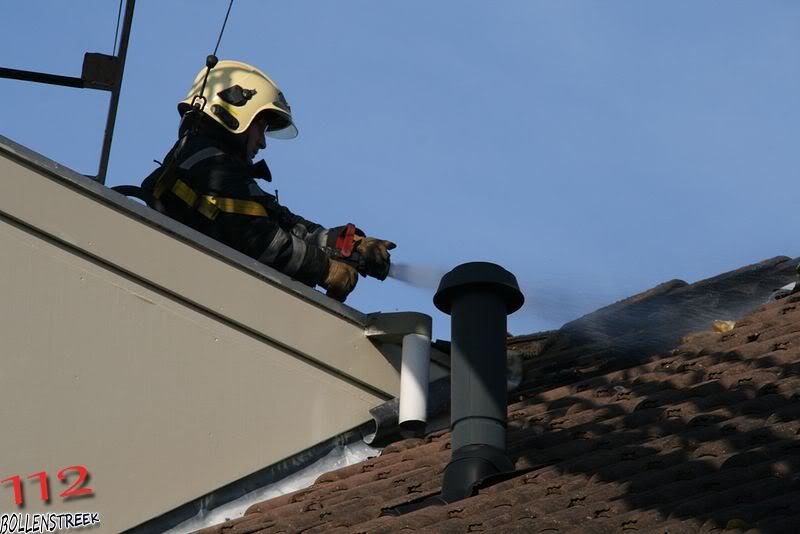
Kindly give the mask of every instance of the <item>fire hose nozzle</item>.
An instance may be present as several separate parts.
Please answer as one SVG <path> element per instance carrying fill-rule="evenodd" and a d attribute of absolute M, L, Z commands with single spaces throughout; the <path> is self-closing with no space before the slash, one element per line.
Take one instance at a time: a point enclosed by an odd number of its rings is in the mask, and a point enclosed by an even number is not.
<path fill-rule="evenodd" d="M 341 261 L 349 264 L 355 268 L 361 276 L 367 276 L 375 278 L 382 281 L 387 278 L 390 270 L 390 261 L 388 260 L 381 265 L 376 265 L 369 262 L 357 251 L 353 251 L 349 256 L 345 256 L 338 250 L 332 254 L 331 258 L 337 261 Z"/>
<path fill-rule="evenodd" d="M 356 241 L 357 230 L 354 224 L 348 223 L 337 238 L 331 258 L 340 261 L 350 264 L 363 276 L 369 276 L 382 281 L 388 277 L 390 269 L 390 260 L 377 263 L 368 260 L 358 249 L 358 241 Z"/>

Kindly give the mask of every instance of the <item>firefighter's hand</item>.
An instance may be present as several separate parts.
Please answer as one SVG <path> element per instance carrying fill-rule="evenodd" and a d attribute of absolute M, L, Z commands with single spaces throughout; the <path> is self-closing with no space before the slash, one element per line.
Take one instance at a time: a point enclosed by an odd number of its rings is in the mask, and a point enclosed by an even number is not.
<path fill-rule="evenodd" d="M 357 250 L 364 258 L 368 266 L 367 270 L 371 272 L 389 272 L 390 256 L 389 250 L 396 248 L 396 244 L 390 241 L 371 237 L 366 237 L 362 239 L 355 240 Z"/>
<path fill-rule="evenodd" d="M 335 299 L 341 302 L 345 301 L 350 292 L 352 292 L 356 285 L 358 280 L 358 274 L 355 268 L 345 263 L 330 259 L 328 272 L 326 278 L 320 285 L 327 290 L 327 296 Z"/>

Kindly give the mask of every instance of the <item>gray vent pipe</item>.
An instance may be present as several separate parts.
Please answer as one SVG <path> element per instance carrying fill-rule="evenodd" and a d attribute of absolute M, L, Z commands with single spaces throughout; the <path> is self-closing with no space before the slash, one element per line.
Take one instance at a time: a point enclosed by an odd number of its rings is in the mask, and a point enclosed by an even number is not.
<path fill-rule="evenodd" d="M 516 311 L 523 305 L 524 299 L 513 274 L 496 264 L 484 262 L 472 262 L 457 266 L 443 277 L 433 302 L 440 311 L 451 315 L 452 342 L 451 351 L 451 409 L 452 457 L 444 473 L 441 497 L 445 502 L 453 502 L 471 496 L 476 485 L 486 477 L 513 470 L 513 465 L 506 453 L 507 399 L 506 374 L 506 351 L 507 315 Z"/>

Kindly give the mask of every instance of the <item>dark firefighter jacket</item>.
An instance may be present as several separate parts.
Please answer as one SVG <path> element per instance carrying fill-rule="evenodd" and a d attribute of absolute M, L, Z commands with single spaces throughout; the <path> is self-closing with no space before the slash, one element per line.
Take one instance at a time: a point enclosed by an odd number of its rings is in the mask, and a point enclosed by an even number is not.
<path fill-rule="evenodd" d="M 178 179 L 189 186 L 194 193 L 201 197 L 207 195 L 229 199 L 237 199 L 255 202 L 263 206 L 266 216 L 218 211 L 212 218 L 190 205 L 172 190 L 165 191 L 160 198 L 170 216 L 310 286 L 321 283 L 326 277 L 329 262 L 326 250 L 331 232 L 320 225 L 300 217 L 278 203 L 276 197 L 265 192 L 257 185 L 255 178 L 267 170 L 247 163 L 238 155 L 235 147 L 220 139 L 198 132 L 188 140 L 173 167 Z M 163 165 L 144 179 L 142 188 L 152 193 L 162 171 L 175 157 L 177 143 L 164 159 Z"/>

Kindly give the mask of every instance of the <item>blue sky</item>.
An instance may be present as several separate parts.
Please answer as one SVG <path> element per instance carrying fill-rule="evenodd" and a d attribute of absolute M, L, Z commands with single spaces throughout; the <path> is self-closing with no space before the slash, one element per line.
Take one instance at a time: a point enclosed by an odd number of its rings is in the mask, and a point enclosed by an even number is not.
<path fill-rule="evenodd" d="M 551 328 L 591 310 L 675 277 L 693 281 L 776 255 L 796 256 L 800 69 L 800 3 L 789 1 L 502 1 L 270 1 L 236 0 L 218 56 L 254 63 L 278 81 L 293 109 L 301 135 L 293 141 L 271 141 L 265 153 L 282 201 L 294 211 L 330 227 L 352 221 L 372 234 L 398 242 L 393 259 L 439 274 L 466 260 L 493 260 L 517 274 L 529 303 L 508 321 L 515 335 Z M 107 184 L 139 183 L 175 141 L 178 103 L 214 46 L 228 1 L 138 0 Z M 0 29 L 1 66 L 79 76 L 84 51 L 112 52 L 118 3 L 112 0 L 76 0 L 69 2 L 7 1 Z M 0 133 L 87 175 L 96 173 L 108 99 L 108 94 L 0 80 L 5 109 Z M 433 289 L 362 279 L 348 303 L 364 311 L 419 310 L 433 315 L 436 335 L 449 338 L 449 320 L 431 306 Z"/>

